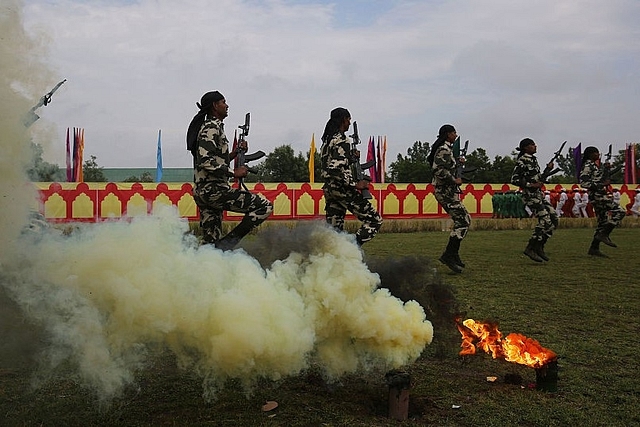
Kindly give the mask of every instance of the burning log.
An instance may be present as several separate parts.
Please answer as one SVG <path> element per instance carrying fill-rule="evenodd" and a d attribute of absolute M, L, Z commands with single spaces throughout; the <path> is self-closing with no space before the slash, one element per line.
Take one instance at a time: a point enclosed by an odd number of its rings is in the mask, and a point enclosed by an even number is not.
<path fill-rule="evenodd" d="M 409 394 L 411 383 L 410 375 L 408 373 L 394 370 L 387 373 L 385 376 L 386 381 L 389 387 L 389 417 L 398 420 L 408 420 Z"/>
<path fill-rule="evenodd" d="M 539 368 L 535 369 L 536 375 L 536 389 L 538 390 L 550 392 L 557 392 L 558 367 L 557 359 L 551 361 Z"/>
<path fill-rule="evenodd" d="M 557 391 L 558 368 L 557 361 L 557 356 L 552 350 L 542 347 L 538 341 L 517 333 L 511 333 L 503 339 L 502 334 L 495 323 L 487 322 L 477 322 L 471 318 L 461 322 L 456 322 L 462 338 L 460 355 L 475 355 L 478 348 L 491 355 L 494 359 L 502 358 L 509 362 L 521 364 L 536 369 L 536 386 L 537 390 Z"/>

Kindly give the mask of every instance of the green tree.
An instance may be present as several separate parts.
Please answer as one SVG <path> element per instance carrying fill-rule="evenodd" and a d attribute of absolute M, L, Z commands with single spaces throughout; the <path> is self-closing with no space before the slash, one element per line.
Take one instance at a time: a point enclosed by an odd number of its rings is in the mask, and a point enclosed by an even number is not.
<path fill-rule="evenodd" d="M 499 155 L 495 156 L 491 169 L 490 173 L 487 174 L 487 180 L 484 182 L 491 183 L 509 183 L 516 163 L 515 154 L 516 153 L 512 153 L 512 156 L 501 156 Z"/>
<path fill-rule="evenodd" d="M 140 177 L 133 175 L 125 179 L 124 182 L 130 182 L 147 183 L 154 182 L 155 180 L 151 173 L 147 171 L 144 171 Z"/>
<path fill-rule="evenodd" d="M 308 169 L 308 156 L 304 156 L 301 152 L 295 156 L 293 148 L 289 145 L 282 145 L 274 149 L 271 153 L 267 155 L 265 160 L 257 167 L 258 175 L 264 182 L 307 182 L 309 178 Z"/>
<path fill-rule="evenodd" d="M 66 177 L 64 171 L 60 170 L 58 165 L 49 163 L 43 160 L 42 156 L 43 154 L 43 149 L 41 145 L 31 142 L 32 152 L 33 153 L 31 165 L 27 168 L 27 174 L 30 180 L 40 182 L 57 182 L 66 181 Z"/>
<path fill-rule="evenodd" d="M 491 161 L 484 148 L 479 147 L 466 156 L 465 163 L 465 168 L 475 168 L 474 171 L 464 176 L 465 180 L 475 183 L 486 183 L 491 182 L 492 166 Z"/>
<path fill-rule="evenodd" d="M 107 180 L 103 172 L 103 168 L 98 166 L 95 155 L 91 155 L 89 160 L 86 160 L 83 165 L 83 178 L 84 182 L 106 182 Z"/>
<path fill-rule="evenodd" d="M 399 183 L 423 183 L 430 182 L 432 173 L 431 166 L 427 161 L 427 157 L 429 153 L 430 144 L 419 141 L 415 141 L 412 147 L 407 150 L 407 155 L 398 154 L 397 159 L 389 165 L 389 181 Z"/>

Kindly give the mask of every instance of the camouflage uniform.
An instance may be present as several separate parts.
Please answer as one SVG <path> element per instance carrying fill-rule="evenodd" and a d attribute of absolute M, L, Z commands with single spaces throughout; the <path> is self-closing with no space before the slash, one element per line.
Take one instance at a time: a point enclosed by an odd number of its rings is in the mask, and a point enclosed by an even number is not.
<path fill-rule="evenodd" d="M 603 169 L 592 160 L 586 160 L 582 167 L 580 178 L 581 186 L 589 191 L 591 198 L 591 203 L 597 216 L 597 226 L 595 231 L 595 235 L 608 235 L 614 228 L 620 224 L 622 220 L 626 215 L 626 211 L 611 199 L 607 197 L 607 186 L 603 182 Z"/>
<path fill-rule="evenodd" d="M 468 212 L 460 200 L 460 189 L 454 181 L 455 177 L 456 163 L 450 143 L 446 142 L 438 148 L 434 155 L 433 162 L 433 183 L 435 187 L 435 196 L 437 201 L 450 216 L 454 223 L 450 236 L 461 240 L 466 236 L 471 222 L 471 218 Z"/>
<path fill-rule="evenodd" d="M 229 180 L 233 175 L 230 166 L 229 142 L 224 132 L 223 122 L 217 118 L 207 118 L 200 129 L 197 140 L 198 147 L 194 160 L 194 175 L 195 187 L 193 191 L 193 197 L 200 211 L 200 223 L 203 233 L 203 239 L 205 243 L 216 243 L 221 239 L 223 210 L 244 213 L 244 218 L 236 228 L 242 236 L 263 222 L 274 211 L 271 202 L 260 196 L 244 190 L 232 188 L 229 184 Z"/>
<path fill-rule="evenodd" d="M 356 233 L 356 239 L 359 245 L 372 239 L 378 232 L 382 224 L 382 217 L 356 187 L 356 183 L 352 169 L 351 145 L 344 133 L 336 133 L 329 142 L 323 142 L 321 149 L 321 176 L 324 181 L 323 189 L 325 200 L 326 221 L 338 230 L 343 231 L 344 221 L 347 210 L 353 213 L 362 224 Z"/>
<path fill-rule="evenodd" d="M 534 229 L 532 237 L 534 240 L 544 242 L 552 235 L 554 230 L 558 225 L 558 217 L 556 212 L 552 205 L 546 200 L 541 188 L 531 187 L 531 184 L 542 181 L 540 168 L 537 160 L 534 155 L 525 153 L 518 158 L 511 180 L 512 184 L 520 187 L 522 191 L 522 200 L 524 203 L 538 219 L 538 223 Z"/>

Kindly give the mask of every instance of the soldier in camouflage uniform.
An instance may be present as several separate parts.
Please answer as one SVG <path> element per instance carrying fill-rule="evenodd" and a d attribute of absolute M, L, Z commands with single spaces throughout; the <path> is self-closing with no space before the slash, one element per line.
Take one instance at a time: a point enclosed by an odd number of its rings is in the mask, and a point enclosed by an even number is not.
<path fill-rule="evenodd" d="M 344 221 L 347 210 L 353 213 L 362 224 L 356 233 L 356 240 L 359 246 L 372 239 L 378 232 L 382 224 L 382 218 L 368 200 L 363 197 L 361 190 L 368 188 L 369 182 L 365 179 L 356 182 L 352 168 L 355 162 L 359 162 L 359 151 L 353 152 L 351 144 L 345 133 L 349 128 L 351 123 L 351 117 L 348 110 L 338 107 L 331 111 L 330 119 L 327 123 L 322 137 L 321 156 L 321 176 L 324 181 L 323 190 L 325 202 L 326 221 L 336 229 L 342 231 L 344 227 Z"/>
<path fill-rule="evenodd" d="M 443 263 L 456 273 L 461 273 L 465 265 L 460 258 L 459 251 L 461 242 L 467 234 L 471 221 L 470 215 L 460 200 L 460 186 L 463 178 L 456 177 L 456 160 L 453 154 L 452 145 L 458 136 L 455 129 L 451 124 L 445 124 L 440 128 L 438 136 L 427 159 L 431 164 L 433 172 L 433 184 L 435 188 L 435 196 L 437 201 L 450 216 L 453 221 L 453 227 L 445 250 L 439 259 Z"/>
<path fill-rule="evenodd" d="M 610 168 L 610 164 L 599 165 L 600 153 L 596 147 L 590 146 L 585 149 L 582 160 L 582 167 L 580 175 L 581 186 L 587 189 L 591 195 L 591 202 L 595 212 L 597 220 L 597 224 L 593 239 L 587 254 L 595 256 L 606 257 L 606 255 L 600 251 L 599 246 L 601 242 L 612 247 L 618 246 L 610 240 L 609 235 L 614 228 L 619 225 L 626 214 L 626 211 L 611 199 L 607 197 L 607 192 L 610 182 L 607 169 Z"/>
<path fill-rule="evenodd" d="M 232 188 L 229 183 L 229 178 L 244 178 L 248 172 L 247 166 L 242 166 L 230 171 L 230 161 L 238 155 L 236 151 L 229 152 L 229 142 L 224 132 L 223 120 L 228 116 L 228 106 L 222 94 L 214 90 L 203 95 L 200 104 L 196 104 L 200 110 L 190 123 L 187 135 L 187 148 L 192 153 L 194 161 L 194 182 L 193 197 L 200 211 L 200 224 L 203 234 L 203 243 L 212 244 L 223 250 L 233 249 L 245 235 L 264 221 L 274 211 L 271 202 L 260 196 L 244 190 Z M 245 213 L 244 217 L 237 226 L 222 238 L 222 219 L 224 210 Z"/>
<path fill-rule="evenodd" d="M 552 205 L 546 200 L 542 191 L 543 182 L 538 161 L 535 156 L 537 149 L 535 142 L 529 138 L 525 138 L 520 143 L 518 148 L 519 154 L 511 179 L 511 183 L 520 187 L 522 191 L 522 199 L 524 203 L 538 219 L 538 223 L 534 229 L 532 236 L 524 252 L 531 260 L 538 262 L 548 261 L 549 259 L 544 251 L 544 246 L 558 224 L 558 216 Z M 547 174 L 555 165 L 550 161 L 545 170 Z"/>

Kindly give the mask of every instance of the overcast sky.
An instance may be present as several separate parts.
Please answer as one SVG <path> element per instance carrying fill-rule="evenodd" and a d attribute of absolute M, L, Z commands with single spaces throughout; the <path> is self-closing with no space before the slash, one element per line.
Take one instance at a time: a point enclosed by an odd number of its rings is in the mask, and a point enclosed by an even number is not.
<path fill-rule="evenodd" d="M 24 0 L 24 28 L 45 45 L 52 74 L 51 88 L 60 80 L 67 79 L 50 104 L 39 111 L 42 118 L 32 127 L 47 149 L 47 159 L 63 166 L 65 131 L 71 126 L 85 128 L 85 159 L 94 154 L 102 167 L 155 167 L 157 134 L 161 128 L 164 167 L 191 167 L 191 157 L 185 147 L 185 132 L 203 92 L 221 90 L 231 108 L 225 126 L 230 139 L 247 112 L 251 112 L 249 151 L 266 151 L 287 144 L 306 155 L 313 132 L 318 142 L 332 107 L 348 107 L 364 141 L 371 135 L 387 135 L 387 165 L 419 140 L 433 142 L 442 123 L 453 123 L 463 140 L 470 139 L 470 149 L 484 147 L 492 159 L 497 155 L 508 155 L 524 136 L 537 141 L 540 162 L 545 164 L 563 141 L 599 146 L 602 152 L 610 142 L 616 151 L 640 139 L 640 0 L 489 0 L 483 1 L 323 0 L 150 0 L 130 1 L 66 0 Z"/>

